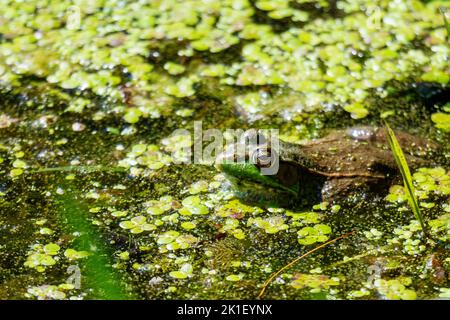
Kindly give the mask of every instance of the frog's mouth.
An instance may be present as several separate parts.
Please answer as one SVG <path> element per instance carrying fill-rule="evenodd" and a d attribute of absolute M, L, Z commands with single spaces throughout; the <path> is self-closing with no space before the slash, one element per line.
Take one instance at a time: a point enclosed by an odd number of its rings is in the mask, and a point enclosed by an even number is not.
<path fill-rule="evenodd" d="M 298 193 L 298 184 L 288 187 L 281 184 L 276 175 L 262 175 L 259 168 L 255 165 L 250 163 L 222 163 L 217 165 L 218 169 L 225 173 L 228 179 L 237 189 L 238 193 L 244 196 L 258 197 L 268 199 L 277 199 L 281 197 L 293 196 L 297 197 Z"/>

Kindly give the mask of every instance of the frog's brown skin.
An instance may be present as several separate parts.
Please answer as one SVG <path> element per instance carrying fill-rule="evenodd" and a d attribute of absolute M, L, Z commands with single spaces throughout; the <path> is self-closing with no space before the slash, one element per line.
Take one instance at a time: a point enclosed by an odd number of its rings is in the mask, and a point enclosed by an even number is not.
<path fill-rule="evenodd" d="M 370 127 L 363 127 L 344 130 L 337 130 L 322 138 L 305 143 L 300 145 L 280 142 L 279 154 L 280 164 L 277 176 L 280 182 L 287 187 L 298 183 L 300 187 L 300 194 L 320 191 L 322 200 L 330 201 L 338 197 L 345 197 L 354 191 L 366 191 L 385 192 L 394 180 L 401 181 L 400 174 L 388 143 L 385 129 Z M 433 142 L 426 139 L 419 138 L 407 133 L 395 131 L 396 136 L 404 152 L 408 164 L 411 169 L 430 164 L 430 160 L 425 157 L 432 151 L 436 151 L 440 147 Z"/>

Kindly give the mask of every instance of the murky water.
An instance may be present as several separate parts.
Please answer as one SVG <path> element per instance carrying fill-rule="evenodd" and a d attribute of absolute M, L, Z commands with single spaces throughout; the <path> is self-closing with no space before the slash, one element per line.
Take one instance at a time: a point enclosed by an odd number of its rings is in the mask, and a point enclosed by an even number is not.
<path fill-rule="evenodd" d="M 351 57 L 364 68 L 374 63 L 368 51 L 378 49 L 386 69 L 375 76 L 353 64 L 345 65 L 357 75 L 350 81 L 331 61 L 337 45 L 309 40 L 326 32 L 310 30 L 321 16 L 340 27 L 343 17 L 357 17 L 356 13 L 335 1 L 328 7 L 292 4 L 297 18 L 274 19 L 263 5 L 251 3 L 256 12 L 242 23 L 250 27 L 236 42 L 221 35 L 204 50 L 203 43 L 192 44 L 197 50 L 191 55 L 181 52 L 189 47 L 191 34 L 178 41 L 154 33 L 135 40 L 136 30 L 160 30 L 142 23 L 145 27 L 122 21 L 126 32 L 116 34 L 101 50 L 110 53 L 128 43 L 119 64 L 101 70 L 111 72 L 104 78 L 72 84 L 50 78 L 51 63 L 35 61 L 33 53 L 40 48 L 30 48 L 28 59 L 12 46 L 22 42 L 34 47 L 36 40 L 27 39 L 28 31 L 18 35 L 0 27 L 0 100 L 0 299 L 254 299 L 271 274 L 325 241 L 352 232 L 350 236 L 327 246 L 301 260 L 275 279 L 266 290 L 264 299 L 419 299 L 448 298 L 450 263 L 449 246 L 450 143 L 448 131 L 438 128 L 433 114 L 448 114 L 448 83 L 438 82 L 449 70 L 448 63 L 436 64 L 434 78 L 417 78 L 412 70 L 406 80 L 385 76 L 403 73 L 390 64 L 409 65 L 407 59 L 390 60 L 414 47 L 412 55 L 421 50 L 433 57 L 444 49 L 443 27 L 430 24 L 429 37 L 422 35 L 408 45 L 401 36 L 390 53 L 374 45 L 367 50 L 358 39 L 352 44 L 359 55 Z M 202 120 L 204 129 L 278 128 L 283 139 L 298 142 L 322 136 L 329 130 L 357 125 L 381 125 L 385 117 L 392 127 L 434 140 L 444 146 L 433 165 L 415 178 L 422 211 L 431 228 L 430 240 L 423 236 L 405 199 L 386 200 L 385 194 L 307 207 L 281 207 L 237 200 L 229 182 L 214 166 L 203 164 L 175 164 L 170 153 L 183 144 L 169 138 L 175 129 L 193 130 L 194 121 Z M 290 59 L 282 60 L 283 82 L 272 74 L 262 81 L 253 67 L 260 63 L 248 58 L 248 50 L 264 59 L 305 54 L 311 54 L 297 70 L 289 70 Z M 95 63 L 115 64 L 98 52 L 98 56 L 85 58 L 93 63 L 86 68 L 81 57 L 71 68 L 92 75 Z M 27 16 L 26 10 L 7 1 L 10 10 L 0 9 L 0 20 L 22 21 L 13 14 Z M 254 26 L 270 26 L 274 42 L 285 39 L 286 48 L 270 47 Z M 323 232 L 324 237 L 305 244 L 299 230 Z M 355 34 L 347 21 L 336 44 Z M 355 82 L 379 80 L 362 94 Z M 78 51 L 85 55 L 90 38 L 87 31 Z M 356 98 L 364 100 L 364 107 L 343 108 Z M 27 68 L 10 56 L 33 62 L 31 67 L 22 73 L 20 67 Z M 292 79 L 298 70 L 311 72 L 302 79 Z M 385 15 L 405 10 L 394 7 L 382 9 Z M 116 21 L 103 20 L 93 15 L 107 26 L 116 26 Z M 422 8 L 431 22 L 435 11 Z M 198 80 L 186 80 L 185 74 L 205 77 Z M 233 18 L 228 27 L 243 30 Z M 264 48 L 261 52 L 247 45 L 254 42 Z M 209 65 L 221 65 L 225 70 L 213 69 L 205 71 Z M 61 62 L 65 54 L 59 52 L 52 58 Z M 400 34 L 408 40 L 409 33 L 398 26 Z M 303 38 L 296 34 L 303 28 L 309 32 Z M 117 76 L 123 83 L 119 85 L 110 79 Z M 246 11 L 234 7 L 233 15 Z M 295 83 L 301 80 L 303 87 L 295 89 Z M 128 13 L 137 19 L 139 10 Z M 124 67 L 128 60 L 136 57 L 136 61 Z M 326 70 L 321 76 L 314 74 L 319 69 Z M 416 20 L 405 13 L 405 21 Z M 196 24 L 182 20 L 185 27 Z"/>

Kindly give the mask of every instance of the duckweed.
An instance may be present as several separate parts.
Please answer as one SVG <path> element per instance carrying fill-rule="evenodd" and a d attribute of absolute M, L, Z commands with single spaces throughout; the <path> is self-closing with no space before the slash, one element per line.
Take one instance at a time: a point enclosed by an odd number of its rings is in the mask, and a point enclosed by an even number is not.
<path fill-rule="evenodd" d="M 328 290 L 331 286 L 338 286 L 340 283 L 340 279 L 336 277 L 330 277 L 325 275 L 305 274 L 294 274 L 293 281 L 289 284 L 296 289 L 300 289 L 309 288 L 311 292 L 319 292 L 324 290 Z"/>
<path fill-rule="evenodd" d="M 186 198 L 182 201 L 182 203 L 183 207 L 179 210 L 179 214 L 187 216 L 188 215 L 205 215 L 209 213 L 209 211 L 208 207 L 202 204 L 201 205 L 201 201 L 200 197 L 196 196 L 190 196 Z"/>
<path fill-rule="evenodd" d="M 226 1 L 216 4 L 193 0 L 186 3 L 167 1 L 163 5 L 158 3 L 117 5 L 116 1 L 104 3 L 104 10 L 80 10 L 80 22 L 83 28 L 64 28 L 65 18 L 52 12 L 69 8 L 72 4 L 65 1 L 58 5 L 39 6 L 35 3 L 15 3 L 2 15 L 6 19 L 0 30 L 7 40 L 0 43 L 0 55 L 4 58 L 0 68 L 0 81 L 7 86 L 20 86 L 29 75 L 45 79 L 57 88 L 67 89 L 90 90 L 96 94 L 122 103 L 129 99 L 123 92 L 124 83 L 136 94 L 131 97 L 134 107 L 123 109 L 125 122 L 135 123 L 146 117 L 159 117 L 169 109 L 163 110 L 155 101 L 171 101 L 170 97 L 183 98 L 194 95 L 196 82 L 207 81 L 207 77 L 219 77 L 224 85 L 252 86 L 270 84 L 301 92 L 299 104 L 319 111 L 326 103 L 338 103 L 356 119 L 367 116 L 369 111 L 360 105 L 372 90 L 382 96 L 385 84 L 392 79 L 403 80 L 413 76 L 418 80 L 447 84 L 449 80 L 447 63 L 448 49 L 445 36 L 445 27 L 436 7 L 445 5 L 440 2 L 398 1 L 394 4 L 378 2 L 375 20 L 373 3 L 363 1 L 361 6 L 355 7 L 351 1 L 339 1 L 337 9 L 345 14 L 339 18 L 318 19 L 302 8 L 290 6 L 288 1 L 257 1 L 254 6 L 267 14 L 269 19 L 304 23 L 301 27 L 293 25 L 277 33 L 272 26 L 255 22 L 257 12 L 249 1 Z M 198 68 L 190 68 L 188 63 L 179 63 L 177 57 L 200 58 L 204 52 L 217 53 L 240 47 L 234 54 L 241 57 L 240 62 L 225 61 L 220 64 L 206 64 Z M 158 58 L 163 53 L 153 50 L 152 44 L 158 40 L 162 47 L 175 39 L 180 42 L 176 55 L 170 55 L 165 59 L 162 70 L 156 69 L 148 57 L 154 54 Z M 90 104 L 81 98 L 73 102 L 69 110 L 80 112 Z M 277 110 L 271 103 L 256 106 L 261 112 L 269 114 Z M 111 71 L 121 68 L 127 71 L 127 77 Z M 33 28 L 39 28 L 40 39 L 34 39 Z M 326 8 L 329 4 L 322 0 L 314 6 Z M 244 103 L 248 112 L 256 111 L 251 105 Z M 321 71 L 319 65 L 325 65 L 327 72 Z"/>
<path fill-rule="evenodd" d="M 145 169 L 156 170 L 160 169 L 163 167 L 170 164 L 172 161 L 171 157 L 159 151 L 159 147 L 155 145 L 137 144 L 132 147 L 132 149 L 125 158 L 119 161 L 118 165 L 125 168 L 129 169 L 131 174 L 135 176 L 143 175 Z"/>
<path fill-rule="evenodd" d="M 433 122 L 434 122 L 436 127 L 444 131 L 445 132 L 450 132 L 450 115 L 449 113 L 445 113 L 440 112 L 432 114 L 431 118 Z"/>
<path fill-rule="evenodd" d="M 422 207 L 428 208 L 432 208 L 435 204 L 424 201 L 433 196 L 446 196 L 450 194 L 450 175 L 443 167 L 437 167 L 433 168 L 419 168 L 413 175 L 413 181 L 416 187 L 416 194 Z M 406 196 L 403 187 L 398 185 L 394 185 L 390 187 L 389 193 L 386 197 L 387 201 L 395 203 L 396 202 L 401 203 L 406 200 Z"/>
<path fill-rule="evenodd" d="M 170 276 L 177 279 L 184 279 L 190 276 L 192 276 L 193 272 L 193 268 L 191 264 L 187 263 L 184 263 L 180 269 L 180 270 L 170 272 Z"/>
<path fill-rule="evenodd" d="M 174 251 L 182 249 L 187 249 L 189 248 L 198 242 L 197 238 L 189 234 L 181 234 L 178 232 L 173 230 L 169 230 L 164 233 L 159 235 L 157 239 L 157 243 L 159 246 L 159 252 L 164 253 L 170 251 Z"/>
<path fill-rule="evenodd" d="M 46 285 L 30 287 L 27 291 L 29 296 L 33 296 L 37 298 L 39 300 L 62 300 L 66 298 L 66 293 L 65 291 L 72 289 L 74 289 L 67 284 L 63 284 L 58 286 L 52 285 Z"/>
<path fill-rule="evenodd" d="M 301 229 L 297 232 L 298 236 L 298 242 L 303 245 L 309 245 L 318 242 L 324 242 L 328 240 L 329 239 L 329 235 L 331 232 L 331 228 L 327 225 L 322 224 L 318 224 L 312 227 L 305 227 Z"/>
<path fill-rule="evenodd" d="M 26 260 L 24 264 L 27 267 L 36 269 L 39 272 L 43 272 L 47 269 L 45 268 L 55 265 L 58 259 L 59 258 L 55 257 L 58 253 L 60 249 L 59 245 L 52 243 L 50 243 L 44 246 L 39 244 L 34 245 Z"/>
<path fill-rule="evenodd" d="M 400 277 L 400 278 L 389 280 L 379 279 L 375 280 L 374 285 L 378 291 L 388 299 L 391 300 L 416 300 L 417 296 L 416 292 L 413 290 L 405 288 L 412 283 L 411 279 L 407 277 Z"/>
<path fill-rule="evenodd" d="M 235 274 L 231 275 L 228 275 L 226 278 L 227 281 L 234 282 L 242 280 L 243 276 L 243 274 Z"/>
<path fill-rule="evenodd" d="M 450 298 L 450 288 L 440 288 L 440 292 L 439 297 L 444 298 Z"/>
<path fill-rule="evenodd" d="M 66 249 L 64 253 L 64 256 L 68 258 L 70 260 L 76 260 L 84 258 L 88 256 L 90 254 L 86 251 L 78 251 L 74 249 Z"/>
<path fill-rule="evenodd" d="M 222 206 L 217 210 L 216 211 L 216 215 L 220 217 L 232 217 L 236 218 L 247 214 L 257 214 L 262 212 L 261 208 L 249 206 L 244 204 L 240 201 L 236 199 L 230 201 L 226 204 Z"/>
<path fill-rule="evenodd" d="M 145 231 L 152 231 L 156 229 L 156 225 L 147 222 L 147 218 L 143 216 L 138 216 L 133 218 L 130 220 L 126 220 L 119 223 L 120 227 L 124 229 L 129 230 L 131 233 L 136 234 L 141 233 Z"/>
<path fill-rule="evenodd" d="M 275 216 L 264 219 L 260 218 L 258 218 L 254 219 L 250 218 L 247 223 L 256 225 L 259 228 L 264 229 L 266 233 L 273 234 L 271 233 L 276 233 L 283 230 L 287 230 L 289 227 L 285 222 L 283 218 L 279 216 Z"/>
<path fill-rule="evenodd" d="M 152 215 L 160 215 L 172 209 L 172 204 L 173 198 L 170 196 L 164 196 L 157 200 L 151 200 L 145 203 L 147 213 L 151 214 Z"/>

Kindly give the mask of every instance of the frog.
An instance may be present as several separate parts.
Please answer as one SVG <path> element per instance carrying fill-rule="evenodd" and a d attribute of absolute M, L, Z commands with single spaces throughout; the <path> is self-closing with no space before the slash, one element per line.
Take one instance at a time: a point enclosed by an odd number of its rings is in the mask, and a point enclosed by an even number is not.
<path fill-rule="evenodd" d="M 224 173 L 233 186 L 238 197 L 249 200 L 273 202 L 298 205 L 325 202 L 331 203 L 343 199 L 352 199 L 357 201 L 370 195 L 381 196 L 387 194 L 390 185 L 403 182 L 395 159 L 389 145 L 387 133 L 385 127 L 369 126 L 359 126 L 349 128 L 330 130 L 325 136 L 300 143 L 294 143 L 278 140 L 276 151 L 260 131 L 255 131 L 256 138 L 245 141 L 254 141 L 245 148 L 239 148 L 236 142 L 230 145 L 216 158 L 216 167 Z M 434 164 L 432 156 L 438 154 L 439 144 L 429 139 L 416 136 L 404 131 L 394 130 L 396 137 L 404 153 L 410 170 Z M 262 174 L 262 170 L 268 167 L 270 161 L 276 161 L 278 171 L 271 174 Z M 236 159 L 245 159 L 237 162 Z"/>

